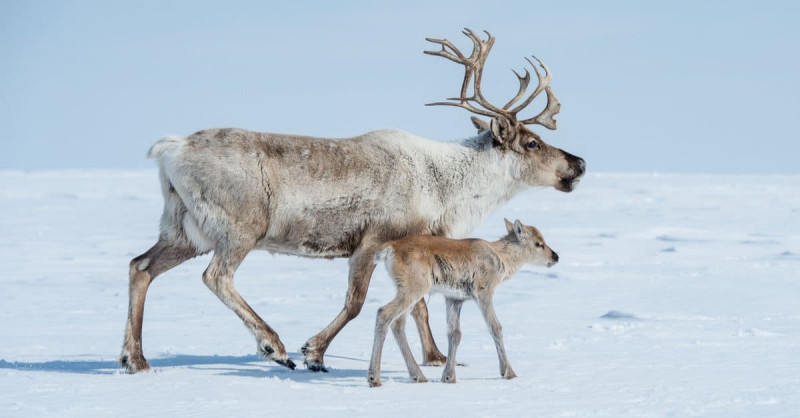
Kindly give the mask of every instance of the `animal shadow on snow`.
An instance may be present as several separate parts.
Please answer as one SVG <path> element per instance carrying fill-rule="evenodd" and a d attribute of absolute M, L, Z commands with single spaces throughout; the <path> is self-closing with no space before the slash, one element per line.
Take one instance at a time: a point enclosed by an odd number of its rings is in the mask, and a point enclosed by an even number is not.
<path fill-rule="evenodd" d="M 360 369 L 342 369 L 334 368 L 328 373 L 318 373 L 309 371 L 300 366 L 293 371 L 273 363 L 257 355 L 237 356 L 203 355 L 188 355 L 178 354 L 169 357 L 149 359 L 150 365 L 156 372 L 173 367 L 219 371 L 221 375 L 262 378 L 274 376 L 295 381 L 307 382 L 342 378 L 363 377 L 367 371 Z M 55 360 L 40 362 L 10 362 L 0 359 L 0 369 L 8 369 L 24 371 L 37 371 L 84 374 L 109 375 L 124 373 L 117 360 Z M 289 353 L 290 357 L 303 358 L 299 353 Z"/>

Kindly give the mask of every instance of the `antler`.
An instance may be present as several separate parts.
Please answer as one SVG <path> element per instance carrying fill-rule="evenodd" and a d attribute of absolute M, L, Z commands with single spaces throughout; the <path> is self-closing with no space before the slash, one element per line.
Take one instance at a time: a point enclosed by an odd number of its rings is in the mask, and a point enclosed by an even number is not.
<path fill-rule="evenodd" d="M 520 84 L 518 92 L 506 105 L 501 108 L 494 106 L 485 99 L 481 91 L 481 81 L 484 65 L 495 39 L 489 32 L 485 31 L 488 38 L 485 42 L 471 30 L 464 28 L 463 33 L 473 41 L 473 50 L 468 58 L 447 39 L 425 38 L 430 42 L 441 45 L 441 50 L 435 51 L 424 51 L 425 54 L 440 56 L 465 66 L 465 74 L 459 98 L 447 98 L 452 101 L 430 103 L 426 105 L 444 105 L 460 107 L 474 113 L 490 117 L 502 116 L 512 121 L 517 121 L 517 114 L 530 104 L 542 91 L 546 91 L 548 101 L 545 109 L 539 114 L 531 118 L 519 121 L 524 124 L 539 124 L 550 129 L 556 129 L 556 121 L 552 118 L 560 111 L 560 104 L 553 94 L 549 86 L 552 77 L 548 68 L 538 58 L 533 57 L 545 72 L 543 76 L 537 67 L 530 59 L 526 58 L 533 68 L 538 80 L 538 85 L 532 94 L 519 105 L 511 109 L 511 106 L 523 97 L 530 82 L 530 72 L 525 68 L 525 75 L 521 76 L 514 70 Z M 467 96 L 470 81 L 474 76 L 473 95 Z M 470 102 L 475 103 L 481 107 L 474 107 Z"/>
<path fill-rule="evenodd" d="M 531 95 L 523 102 L 518 106 L 510 111 L 515 115 L 527 106 L 544 90 L 547 97 L 547 104 L 544 110 L 534 117 L 520 121 L 522 124 L 538 124 L 552 130 L 556 130 L 556 121 L 553 117 L 560 111 L 560 104 L 552 92 L 550 85 L 552 78 L 549 68 L 540 60 L 534 56 L 533 57 L 544 71 L 544 75 L 542 75 L 535 64 L 529 59 L 525 58 L 532 66 L 538 78 L 538 83 L 537 87 Z M 521 92 L 508 104 L 512 104 L 523 94 L 524 90 L 522 86 L 523 81 L 520 80 L 521 86 L 520 88 Z M 526 76 L 530 75 L 526 69 Z M 527 87 L 527 81 L 524 86 Z"/>
<path fill-rule="evenodd" d="M 494 37 L 486 31 L 488 39 L 483 42 L 471 29 L 464 29 L 463 33 L 473 41 L 474 47 L 470 56 L 466 57 L 447 39 L 426 38 L 426 40 L 441 45 L 442 49 L 438 51 L 423 51 L 427 54 L 440 56 L 465 66 L 465 75 L 462 83 L 461 94 L 460 98 L 449 98 L 446 100 L 455 100 L 459 102 L 441 102 L 431 103 L 426 105 L 445 105 L 461 107 L 478 114 L 491 117 L 504 112 L 504 111 L 491 105 L 481 94 L 480 85 L 484 63 L 494 42 Z M 474 77 L 473 96 L 467 97 L 469 82 Z M 474 101 L 485 109 L 477 108 L 471 105 L 468 101 Z"/>

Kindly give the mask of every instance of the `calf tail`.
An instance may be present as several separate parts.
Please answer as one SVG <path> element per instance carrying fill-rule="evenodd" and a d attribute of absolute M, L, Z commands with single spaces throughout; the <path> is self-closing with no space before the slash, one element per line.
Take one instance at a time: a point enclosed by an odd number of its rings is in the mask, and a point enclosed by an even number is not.
<path fill-rule="evenodd" d="M 376 254 L 373 261 L 375 265 L 393 257 L 394 250 L 390 244 L 384 244 L 380 250 Z"/>

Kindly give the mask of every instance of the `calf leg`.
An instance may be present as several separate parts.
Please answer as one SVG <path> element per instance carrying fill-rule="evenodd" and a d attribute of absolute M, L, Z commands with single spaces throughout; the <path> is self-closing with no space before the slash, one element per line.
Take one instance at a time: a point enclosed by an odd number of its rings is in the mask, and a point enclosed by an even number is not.
<path fill-rule="evenodd" d="M 160 274 L 198 255 L 195 249 L 189 246 L 172 243 L 165 240 L 159 240 L 153 247 L 143 254 L 135 258 L 130 262 L 129 277 L 129 306 L 122 352 L 119 360 L 129 373 L 135 373 L 142 370 L 146 370 L 151 367 L 143 355 L 142 344 L 142 325 L 144 308 L 147 290 L 154 279 Z"/>
<path fill-rule="evenodd" d="M 429 323 L 429 316 L 426 303 L 423 297 L 415 304 L 411 313 L 416 323 L 422 345 L 423 355 L 423 365 L 430 366 L 440 366 L 444 365 L 447 359 L 439 350 L 432 335 Z"/>
<path fill-rule="evenodd" d="M 418 298 L 409 298 L 399 293 L 393 300 L 379 309 L 376 317 L 376 321 L 373 348 L 367 377 L 367 381 L 370 387 L 374 387 L 381 386 L 380 372 L 381 368 L 381 360 L 383 345 L 390 326 L 397 318 L 405 313 Z"/>
<path fill-rule="evenodd" d="M 333 338 L 338 334 L 345 325 L 359 314 L 365 300 L 368 287 L 375 265 L 374 258 L 378 248 L 378 244 L 364 239 L 361 245 L 350 258 L 349 285 L 344 307 L 328 326 L 307 341 L 301 349 L 305 359 L 305 363 L 310 370 L 327 372 L 324 362 L 324 354 Z"/>
<path fill-rule="evenodd" d="M 233 277 L 234 273 L 251 248 L 240 248 L 221 247 L 216 250 L 208 267 L 203 274 L 203 281 L 222 302 L 239 316 L 246 326 L 256 337 L 258 351 L 263 355 L 281 365 L 294 369 L 295 365 L 293 361 L 289 359 L 283 344 L 274 330 L 254 312 L 235 288 L 233 284 Z"/>
<path fill-rule="evenodd" d="M 463 302 L 462 300 L 446 298 L 447 312 L 448 340 L 448 352 L 447 361 L 444 368 L 442 378 L 442 382 L 447 383 L 456 383 L 455 371 L 456 364 L 456 352 L 461 339 L 460 322 L 460 314 Z"/>
<path fill-rule="evenodd" d="M 392 324 L 392 331 L 395 338 L 401 351 L 412 381 L 420 383 L 427 382 L 427 380 L 413 356 L 406 337 L 405 330 L 406 314 L 401 314 Z"/>
<path fill-rule="evenodd" d="M 516 375 L 509 363 L 507 358 L 502 335 L 502 327 L 495 313 L 493 306 L 492 295 L 485 295 L 487 296 L 477 298 L 480 309 L 489 328 L 495 343 L 498 356 L 501 376 L 507 379 L 514 379 Z"/>

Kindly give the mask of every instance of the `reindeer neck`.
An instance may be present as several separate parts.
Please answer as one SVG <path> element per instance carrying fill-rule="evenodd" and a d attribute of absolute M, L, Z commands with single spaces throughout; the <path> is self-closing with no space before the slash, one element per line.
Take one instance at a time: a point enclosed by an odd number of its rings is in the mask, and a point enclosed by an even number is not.
<path fill-rule="evenodd" d="M 458 152 L 439 162 L 442 173 L 449 173 L 437 180 L 444 211 L 440 220 L 448 236 L 457 238 L 466 236 L 492 212 L 520 191 L 526 187 L 519 177 L 520 167 L 518 161 L 511 152 L 504 152 L 493 146 L 491 137 L 488 132 L 452 145 L 458 147 Z"/>
<path fill-rule="evenodd" d="M 521 268 L 524 263 L 524 250 L 513 235 L 510 234 L 496 241 L 490 243 L 491 246 L 504 262 L 505 268 L 506 279 L 512 276 Z"/>

